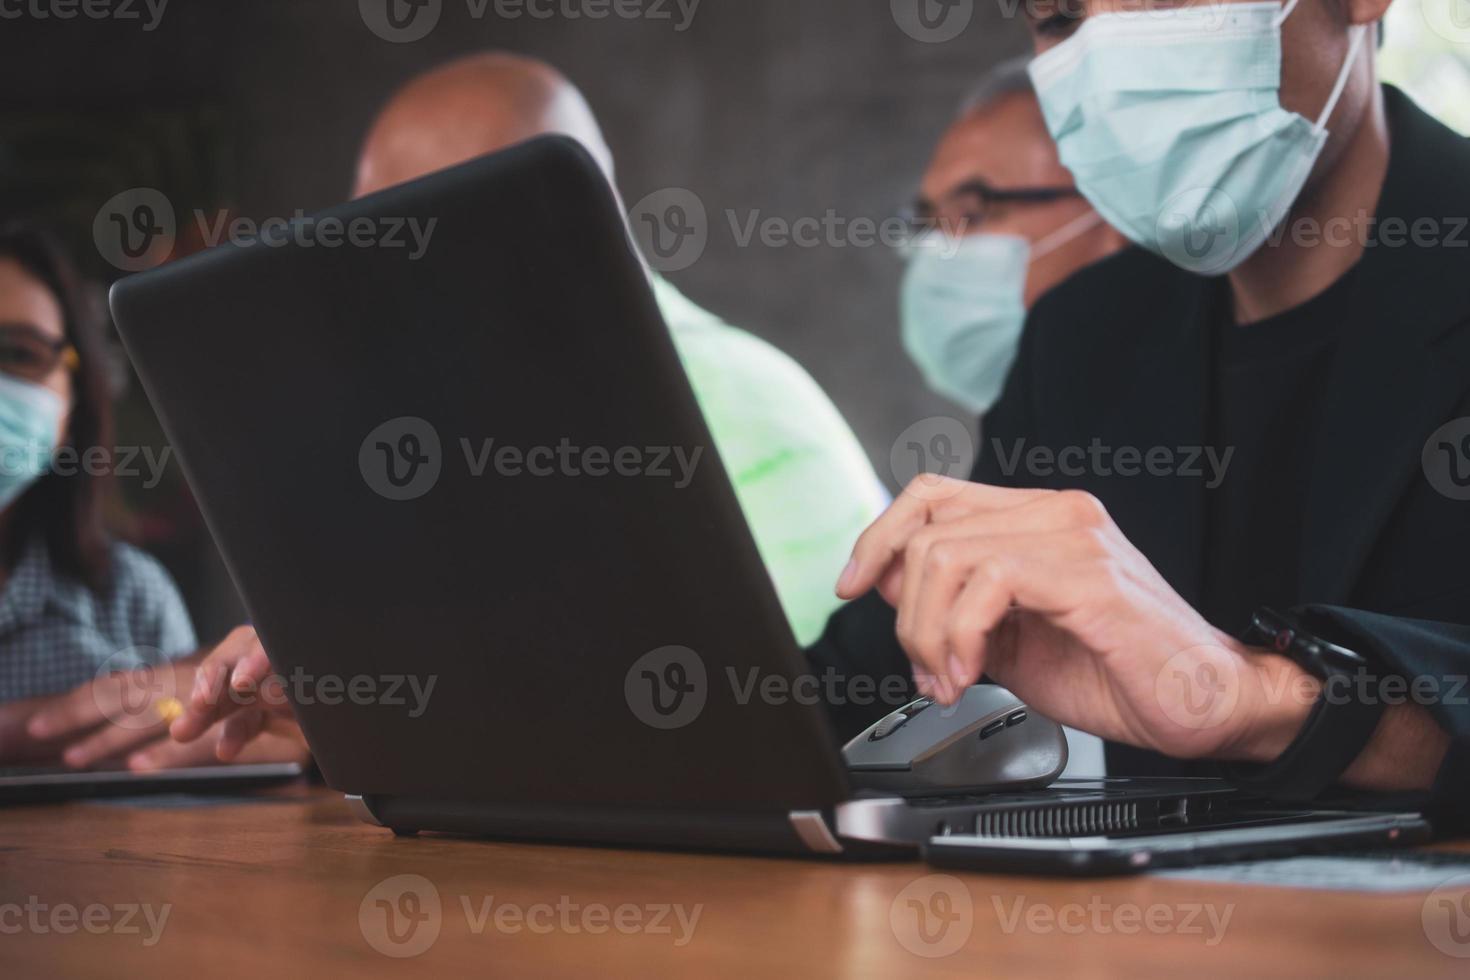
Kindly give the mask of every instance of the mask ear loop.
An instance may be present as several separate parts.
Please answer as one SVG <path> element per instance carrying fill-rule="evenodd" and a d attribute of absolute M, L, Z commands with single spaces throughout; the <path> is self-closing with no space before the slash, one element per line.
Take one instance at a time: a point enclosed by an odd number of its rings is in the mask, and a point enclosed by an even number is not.
<path fill-rule="evenodd" d="M 1361 51 L 1370 25 L 1360 24 L 1353 27 L 1349 50 L 1344 64 L 1325 107 L 1314 126 L 1316 132 L 1324 131 L 1344 91 L 1352 70 Z M 1278 31 L 1299 4 L 1301 0 L 1288 0 L 1272 26 Z"/>
<path fill-rule="evenodd" d="M 1280 28 L 1299 4 L 1300 0 L 1289 0 L 1273 22 L 1273 27 Z"/>
<path fill-rule="evenodd" d="M 1352 28 L 1353 35 L 1345 62 L 1332 92 L 1322 113 L 1314 127 L 1317 132 L 1325 131 L 1326 126 L 1339 102 L 1366 39 L 1370 25 L 1360 23 Z"/>
<path fill-rule="evenodd" d="M 1046 235 L 1032 246 L 1030 256 L 1032 261 L 1041 258 L 1074 240 L 1093 228 L 1103 223 L 1103 218 L 1095 210 L 1089 212 L 1065 224 L 1056 230 Z"/>

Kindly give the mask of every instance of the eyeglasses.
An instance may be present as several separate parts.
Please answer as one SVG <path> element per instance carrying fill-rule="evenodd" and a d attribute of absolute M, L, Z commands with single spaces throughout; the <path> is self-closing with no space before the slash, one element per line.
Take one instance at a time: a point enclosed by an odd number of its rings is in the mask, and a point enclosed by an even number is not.
<path fill-rule="evenodd" d="M 938 230 L 957 238 L 973 231 L 993 216 L 996 210 L 1010 204 L 1038 204 L 1079 197 L 1081 193 L 1074 187 L 1053 186 L 997 189 L 980 178 L 965 183 L 947 193 L 938 207 L 926 204 L 906 209 L 902 214 L 915 238 Z M 947 215 L 957 215 L 958 219 L 941 217 L 940 211 Z"/>
<path fill-rule="evenodd" d="M 46 381 L 60 366 L 74 372 L 79 366 L 79 356 L 73 345 L 64 339 L 55 340 L 42 335 L 36 328 L 25 325 L 0 325 L 0 372 L 21 380 L 38 383 Z"/>

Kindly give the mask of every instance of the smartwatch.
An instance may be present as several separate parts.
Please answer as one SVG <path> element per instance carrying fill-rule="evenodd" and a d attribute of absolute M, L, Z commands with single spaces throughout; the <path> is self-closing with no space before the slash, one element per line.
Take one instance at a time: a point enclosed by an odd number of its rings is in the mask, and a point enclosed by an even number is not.
<path fill-rule="evenodd" d="M 1292 617 L 1264 607 L 1258 611 L 1241 639 L 1245 644 L 1285 657 L 1322 682 L 1322 693 L 1297 737 L 1274 762 L 1264 765 L 1232 763 L 1224 765 L 1226 777 L 1241 789 L 1273 799 L 1290 802 L 1309 802 L 1334 785 L 1369 743 L 1386 708 L 1381 697 L 1363 695 L 1377 687 L 1359 684 L 1372 676 L 1368 659 L 1359 654 L 1311 633 Z"/>

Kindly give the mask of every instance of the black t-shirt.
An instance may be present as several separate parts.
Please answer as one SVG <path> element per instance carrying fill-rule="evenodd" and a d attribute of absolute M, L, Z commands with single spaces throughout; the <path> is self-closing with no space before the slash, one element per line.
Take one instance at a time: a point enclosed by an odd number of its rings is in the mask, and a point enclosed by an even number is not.
<path fill-rule="evenodd" d="M 1302 517 L 1324 387 L 1334 345 L 1349 316 L 1354 269 L 1309 302 L 1263 321 L 1240 327 L 1230 315 L 1227 291 L 1215 324 L 1213 388 L 1210 404 L 1209 440 L 1218 453 L 1232 452 L 1222 484 L 1206 493 L 1207 534 L 1202 614 L 1218 628 L 1238 635 L 1259 606 L 1289 607 L 1298 604 Z"/>

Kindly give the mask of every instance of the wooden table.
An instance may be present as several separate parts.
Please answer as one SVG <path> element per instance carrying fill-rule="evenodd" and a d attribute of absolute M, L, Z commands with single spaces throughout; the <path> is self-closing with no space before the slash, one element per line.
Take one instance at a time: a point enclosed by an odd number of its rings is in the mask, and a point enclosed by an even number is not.
<path fill-rule="evenodd" d="M 1470 962 L 1437 950 L 1426 935 L 1423 895 L 1379 897 L 1142 879 L 1097 882 L 934 874 L 918 863 L 846 865 L 807 861 L 521 845 L 429 837 L 401 840 L 352 820 L 338 796 L 298 787 L 259 801 L 172 808 L 93 804 L 0 810 L 0 977 L 250 977 L 258 980 L 347 976 L 634 977 L 1079 977 L 1466 977 Z"/>

